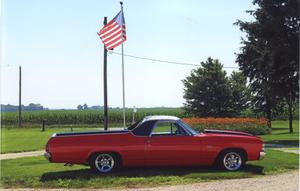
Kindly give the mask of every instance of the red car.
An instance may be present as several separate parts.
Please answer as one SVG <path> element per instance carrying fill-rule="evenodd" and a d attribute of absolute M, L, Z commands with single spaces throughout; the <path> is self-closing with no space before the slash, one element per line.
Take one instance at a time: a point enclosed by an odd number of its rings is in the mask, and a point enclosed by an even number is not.
<path fill-rule="evenodd" d="M 234 131 L 206 130 L 203 132 L 197 132 L 192 128 L 177 117 L 167 116 L 148 116 L 125 130 L 85 132 L 57 133 L 53 135 L 47 143 L 46 148 L 45 156 L 50 162 L 59 163 L 66 163 L 66 165 L 79 164 L 90 165 L 93 170 L 100 173 L 108 173 L 117 169 L 122 166 L 192 166 L 196 165 L 201 166 L 210 166 L 216 164 L 226 170 L 232 171 L 240 169 L 247 161 L 263 159 L 265 155 L 262 139 L 247 133 Z"/>

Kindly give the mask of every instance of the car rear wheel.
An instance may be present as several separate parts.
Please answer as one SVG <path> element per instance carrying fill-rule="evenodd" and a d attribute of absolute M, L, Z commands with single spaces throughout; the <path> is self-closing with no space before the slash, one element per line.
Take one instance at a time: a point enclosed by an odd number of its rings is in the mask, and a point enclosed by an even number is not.
<path fill-rule="evenodd" d="M 243 153 L 237 150 L 229 150 L 227 151 L 222 153 L 219 158 L 218 163 L 220 167 L 226 170 L 231 171 L 235 171 L 240 169 L 244 166 L 245 162 L 245 157 Z"/>
<path fill-rule="evenodd" d="M 118 156 L 117 158 L 117 155 L 110 153 L 100 153 L 92 156 L 90 162 L 91 169 L 98 173 L 109 173 L 115 170 L 119 167 L 120 161 Z"/>

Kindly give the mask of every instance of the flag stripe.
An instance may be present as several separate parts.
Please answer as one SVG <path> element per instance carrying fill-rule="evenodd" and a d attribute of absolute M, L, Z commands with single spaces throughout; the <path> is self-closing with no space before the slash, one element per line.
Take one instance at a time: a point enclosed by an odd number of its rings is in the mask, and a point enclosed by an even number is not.
<path fill-rule="evenodd" d="M 118 23 L 114 21 L 116 20 L 112 20 L 104 26 L 101 30 L 105 30 L 116 25 Z"/>
<path fill-rule="evenodd" d="M 120 45 L 120 43 L 121 45 L 123 41 L 119 41 L 119 42 L 111 46 L 107 47 L 108 50 L 110 50 Z"/>
<path fill-rule="evenodd" d="M 108 42 L 105 42 L 106 47 L 107 46 L 111 46 L 110 45 L 115 43 L 116 42 L 120 40 L 122 40 L 121 35 L 116 36 L 115 38 Z"/>
<path fill-rule="evenodd" d="M 108 36 L 111 31 L 115 31 L 116 29 L 120 28 L 118 24 L 116 22 L 115 24 L 111 26 L 107 26 L 101 30 L 103 30 L 104 31 L 100 31 L 101 37 L 105 37 L 107 34 Z"/>
<path fill-rule="evenodd" d="M 120 38 L 121 34 L 122 36 L 122 31 L 121 31 L 117 33 L 104 40 L 101 40 L 106 44 L 107 44 L 114 40 L 116 38 Z"/>
<path fill-rule="evenodd" d="M 107 46 L 112 44 L 116 41 L 120 39 L 121 39 L 120 36 L 119 34 L 119 36 L 115 36 L 114 38 L 109 41 L 106 41 L 105 44 Z"/>
<path fill-rule="evenodd" d="M 118 30 L 116 30 L 113 32 L 107 35 L 104 36 L 106 37 L 101 37 L 102 40 L 105 41 L 108 39 L 111 39 L 111 37 L 116 35 L 117 34 L 122 33 L 122 30 L 119 26 Z"/>

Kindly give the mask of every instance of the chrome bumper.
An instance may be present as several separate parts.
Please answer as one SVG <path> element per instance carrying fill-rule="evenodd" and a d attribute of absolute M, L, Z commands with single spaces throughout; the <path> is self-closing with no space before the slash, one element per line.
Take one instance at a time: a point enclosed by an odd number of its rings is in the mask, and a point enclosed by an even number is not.
<path fill-rule="evenodd" d="M 46 153 L 45 151 L 44 156 L 49 162 L 51 162 L 51 154 L 47 152 Z"/>
<path fill-rule="evenodd" d="M 266 157 L 266 153 L 263 151 L 261 151 L 259 156 L 259 160 L 261 160 L 265 158 Z"/>

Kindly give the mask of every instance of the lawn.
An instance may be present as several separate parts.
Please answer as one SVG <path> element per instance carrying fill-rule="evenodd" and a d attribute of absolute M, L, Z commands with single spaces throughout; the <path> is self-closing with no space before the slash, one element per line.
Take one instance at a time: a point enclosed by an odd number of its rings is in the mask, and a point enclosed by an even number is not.
<path fill-rule="evenodd" d="M 46 126 L 46 131 L 41 133 L 40 128 L 35 127 L 29 127 L 19 128 L 15 127 L 9 128 L 2 128 L 1 137 L 1 153 L 19 152 L 26 151 L 42 150 L 50 136 L 54 133 L 59 132 L 66 132 L 70 131 L 72 126 L 74 131 L 98 130 L 100 127 L 93 125 L 78 125 L 74 126 L 62 125 L 59 126 L 54 125 Z M 266 143 L 274 143 L 294 145 L 298 145 L 299 137 L 299 121 L 294 121 L 293 123 L 295 132 L 292 134 L 289 133 L 288 128 L 288 121 L 272 121 L 272 134 L 268 135 L 261 136 Z M 116 126 L 120 127 L 122 125 L 114 124 L 110 127 Z"/>
<path fill-rule="evenodd" d="M 263 139 L 265 143 L 282 144 L 291 145 L 295 145 L 295 146 L 299 145 L 299 121 L 294 119 L 293 124 L 294 133 L 290 134 L 288 129 L 289 123 L 288 121 L 273 121 L 272 124 L 272 133 L 268 135 L 265 135 L 261 136 Z"/>
<path fill-rule="evenodd" d="M 267 152 L 268 156 L 265 160 L 249 162 L 243 171 L 233 172 L 227 172 L 216 169 L 195 167 L 185 168 L 163 168 L 159 167 L 147 168 L 127 168 L 109 175 L 100 175 L 90 172 L 89 167 L 77 165 L 70 167 L 66 167 L 61 164 L 48 163 L 43 157 L 33 157 L 8 160 L 3 160 L 1 166 L 1 182 L 2 186 L 7 188 L 28 187 L 49 187 L 56 188 L 60 187 L 73 188 L 124 188 L 146 187 L 162 185 L 187 184 L 202 181 L 225 179 L 252 177 L 258 175 L 263 175 L 276 173 L 298 168 L 299 155 L 290 153 L 284 153 L 280 151 L 268 150 Z"/>

